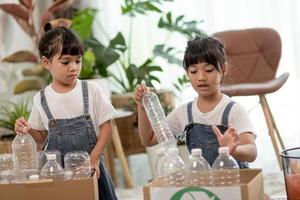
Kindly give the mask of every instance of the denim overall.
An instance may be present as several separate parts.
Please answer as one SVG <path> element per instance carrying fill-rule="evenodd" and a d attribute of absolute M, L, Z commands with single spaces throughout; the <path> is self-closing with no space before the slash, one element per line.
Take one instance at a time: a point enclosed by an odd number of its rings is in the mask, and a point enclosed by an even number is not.
<path fill-rule="evenodd" d="M 201 148 L 202 150 L 203 157 L 208 161 L 211 166 L 218 155 L 218 148 L 220 147 L 217 138 L 214 133 L 211 125 L 202 124 L 198 123 L 193 123 L 192 108 L 192 103 L 194 102 L 189 102 L 187 105 L 187 111 L 189 124 L 185 127 L 185 131 L 187 147 L 190 153 L 192 149 L 197 148 Z M 228 119 L 229 113 L 232 107 L 235 103 L 234 101 L 231 101 L 226 107 L 223 113 L 222 120 L 222 124 L 217 126 L 222 134 L 227 130 L 228 126 Z M 239 165 L 240 168 L 248 168 L 248 163 L 244 162 L 237 161 Z"/>
<path fill-rule="evenodd" d="M 41 90 L 41 104 L 47 116 L 49 121 L 48 141 L 47 150 L 55 149 L 60 151 L 62 156 L 62 162 L 63 164 L 63 159 L 66 153 L 73 151 L 85 151 L 90 154 L 95 145 L 97 141 L 97 138 L 93 123 L 89 113 L 88 87 L 86 81 L 82 81 L 82 89 L 84 110 L 84 114 L 78 117 L 67 119 L 54 119 L 51 113 L 49 108 L 45 97 L 44 90 Z M 104 160 L 102 155 L 100 158 L 100 178 L 98 179 L 98 183 L 99 199 L 112 200 L 117 199 L 114 188 L 111 178 L 104 165 Z"/>

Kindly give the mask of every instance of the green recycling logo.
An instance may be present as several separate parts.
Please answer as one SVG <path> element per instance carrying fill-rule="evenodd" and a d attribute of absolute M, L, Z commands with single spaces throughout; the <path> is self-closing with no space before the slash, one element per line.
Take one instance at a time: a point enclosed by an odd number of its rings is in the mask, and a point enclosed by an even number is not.
<path fill-rule="evenodd" d="M 180 190 L 173 195 L 170 200 L 181 200 L 181 198 L 182 198 L 184 194 L 186 194 L 190 195 L 190 196 L 193 200 L 197 200 L 196 199 L 191 193 L 192 192 L 200 192 L 206 194 L 209 198 L 211 200 L 220 200 L 220 199 L 217 195 L 206 189 L 197 187 L 188 187 L 190 188 L 185 188 L 181 190 Z"/>

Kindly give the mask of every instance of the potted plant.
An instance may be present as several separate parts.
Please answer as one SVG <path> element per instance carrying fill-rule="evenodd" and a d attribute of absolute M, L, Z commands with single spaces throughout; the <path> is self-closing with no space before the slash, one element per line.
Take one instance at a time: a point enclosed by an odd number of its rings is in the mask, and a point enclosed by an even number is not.
<path fill-rule="evenodd" d="M 16 120 L 22 116 L 26 119 L 28 119 L 30 112 L 30 111 L 27 100 L 21 100 L 20 102 L 16 103 L 9 101 L 2 101 L 0 104 L 0 129 L 2 129 L 2 131 L 0 131 L 0 153 L 10 153 L 11 151 L 11 144 L 13 139 L 15 135 L 14 130 L 14 125 Z"/>

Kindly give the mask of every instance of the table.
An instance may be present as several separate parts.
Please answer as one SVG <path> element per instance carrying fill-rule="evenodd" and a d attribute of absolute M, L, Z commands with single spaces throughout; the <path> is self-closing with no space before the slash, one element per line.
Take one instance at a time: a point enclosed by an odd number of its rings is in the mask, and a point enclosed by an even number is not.
<path fill-rule="evenodd" d="M 118 128 L 114 119 L 126 117 L 130 116 L 134 113 L 133 112 L 120 109 L 117 109 L 117 110 L 119 114 L 112 119 L 112 137 L 111 141 L 115 150 L 116 155 L 117 157 L 120 161 L 125 180 L 127 187 L 131 188 L 135 185 L 134 184 L 133 178 L 131 173 L 129 167 L 124 151 L 121 141 Z M 108 168 L 113 179 L 114 181 L 115 179 L 114 158 L 112 146 L 110 145 L 109 144 L 104 153 L 105 155 L 105 161 Z"/>

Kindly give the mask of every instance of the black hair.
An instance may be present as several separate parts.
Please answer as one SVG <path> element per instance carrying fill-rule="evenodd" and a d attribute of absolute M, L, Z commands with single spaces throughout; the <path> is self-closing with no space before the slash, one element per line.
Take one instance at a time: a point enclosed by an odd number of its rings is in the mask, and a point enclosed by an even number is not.
<path fill-rule="evenodd" d="M 39 45 L 39 52 L 41 57 L 45 55 L 46 58 L 51 60 L 54 56 L 55 55 L 60 52 L 61 56 L 60 57 L 64 55 L 76 55 L 82 56 L 84 52 L 84 46 L 76 34 L 71 30 L 65 27 L 61 26 L 54 28 L 53 29 L 51 23 L 47 23 L 44 27 L 45 34 L 44 34 L 40 40 Z"/>
<path fill-rule="evenodd" d="M 184 56 L 183 65 L 184 69 L 187 70 L 189 66 L 194 65 L 192 64 L 197 64 L 200 62 L 205 62 L 212 65 L 219 71 L 226 61 L 225 48 L 224 44 L 219 40 L 216 38 L 207 36 L 203 37 L 198 37 L 198 36 L 193 39 L 189 41 L 188 41 L 186 49 Z"/>

